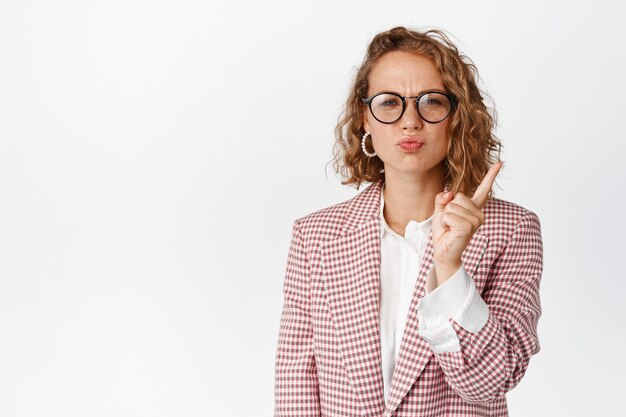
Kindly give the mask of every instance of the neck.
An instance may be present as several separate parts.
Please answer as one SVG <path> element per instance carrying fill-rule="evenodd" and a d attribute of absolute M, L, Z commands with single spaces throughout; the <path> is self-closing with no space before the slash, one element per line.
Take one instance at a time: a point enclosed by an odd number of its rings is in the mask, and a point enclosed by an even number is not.
<path fill-rule="evenodd" d="M 444 190 L 442 163 L 421 175 L 409 175 L 385 168 L 385 180 L 383 196 L 385 202 L 383 214 L 387 223 L 392 227 L 404 230 L 409 221 L 413 220 L 419 222 L 426 220 L 433 215 L 436 194 Z"/>

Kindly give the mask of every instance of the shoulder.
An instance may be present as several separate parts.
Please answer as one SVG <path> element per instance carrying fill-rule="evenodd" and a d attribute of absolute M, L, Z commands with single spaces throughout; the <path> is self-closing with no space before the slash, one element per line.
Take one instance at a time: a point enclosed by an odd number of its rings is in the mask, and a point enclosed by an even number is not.
<path fill-rule="evenodd" d="M 293 227 L 298 229 L 307 242 L 313 240 L 319 242 L 335 238 L 339 235 L 345 222 L 346 216 L 354 197 L 343 201 L 314 211 L 295 219 Z"/>
<path fill-rule="evenodd" d="M 540 220 L 536 213 L 518 204 L 491 196 L 488 200 L 484 208 L 485 218 L 485 222 L 479 229 L 480 232 L 486 235 L 491 239 L 500 240 L 509 240 L 513 233 L 521 229 L 535 229 L 538 233 L 540 229 Z"/>
<path fill-rule="evenodd" d="M 319 224 L 336 222 L 344 218 L 349 207 L 354 198 L 347 199 L 343 201 L 317 210 L 304 215 L 296 219 L 295 222 L 299 223 L 303 227 L 311 227 Z"/>
<path fill-rule="evenodd" d="M 294 222 L 294 228 L 299 230 L 304 239 L 312 243 L 318 243 L 329 240 L 335 239 L 350 230 L 358 227 L 372 217 L 378 215 L 380 204 L 380 183 L 372 183 L 359 193 L 350 198 L 323 208 L 316 210 L 298 218 Z"/>

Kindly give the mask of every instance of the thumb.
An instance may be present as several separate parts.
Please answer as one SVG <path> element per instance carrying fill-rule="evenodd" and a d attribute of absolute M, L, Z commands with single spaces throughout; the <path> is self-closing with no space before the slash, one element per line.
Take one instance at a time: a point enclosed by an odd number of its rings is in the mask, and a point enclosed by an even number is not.
<path fill-rule="evenodd" d="M 436 195 L 435 202 L 435 210 L 434 208 L 435 213 L 442 212 L 445 206 L 451 199 L 452 192 L 445 190 Z"/>

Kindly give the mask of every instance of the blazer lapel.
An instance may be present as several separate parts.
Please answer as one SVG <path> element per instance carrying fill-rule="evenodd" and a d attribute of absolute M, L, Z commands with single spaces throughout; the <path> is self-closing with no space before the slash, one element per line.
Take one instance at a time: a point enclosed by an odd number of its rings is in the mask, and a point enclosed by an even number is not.
<path fill-rule="evenodd" d="M 419 323 L 417 317 L 417 309 L 418 301 L 425 296 L 426 277 L 433 266 L 433 254 L 432 231 L 428 237 L 427 245 L 419 272 L 407 318 L 407 320 L 392 379 L 392 385 L 388 403 L 386 405 L 385 416 L 389 416 L 399 405 L 419 376 L 433 354 L 429 344 L 418 334 Z M 470 241 L 461 258 L 462 264 L 468 275 L 473 277 L 488 244 L 488 238 L 480 232 L 480 227 Z"/>
<path fill-rule="evenodd" d="M 368 411 L 368 415 L 382 415 L 385 408 L 381 364 L 379 318 L 380 288 L 380 220 L 379 216 L 380 196 L 380 182 L 373 184 L 354 198 L 349 206 L 342 232 L 337 239 L 325 242 L 320 245 L 324 284 L 337 336 L 340 342 L 341 354 L 350 380 L 363 409 Z"/>

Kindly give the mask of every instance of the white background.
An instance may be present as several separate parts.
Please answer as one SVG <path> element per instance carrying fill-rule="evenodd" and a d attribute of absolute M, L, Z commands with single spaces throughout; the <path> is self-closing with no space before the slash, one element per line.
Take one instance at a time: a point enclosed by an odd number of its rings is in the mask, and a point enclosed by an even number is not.
<path fill-rule="evenodd" d="M 506 167 L 499 174 L 496 195 L 536 211 L 542 223 L 545 264 L 541 287 L 543 314 L 539 326 L 541 352 L 533 357 L 524 380 L 507 395 L 512 416 L 612 416 L 623 415 L 624 333 L 624 189 L 625 8 L 620 2 L 356 1 L 316 5 L 285 1 L 218 4 L 201 1 L 1 1 L 0 12 L 0 416 L 268 416 L 273 412 L 274 359 L 282 300 L 282 287 L 293 220 L 361 192 L 341 184 L 330 163 L 334 128 L 351 81 L 372 35 L 397 25 L 444 28 L 479 68 L 482 87 L 495 101 Z"/>

